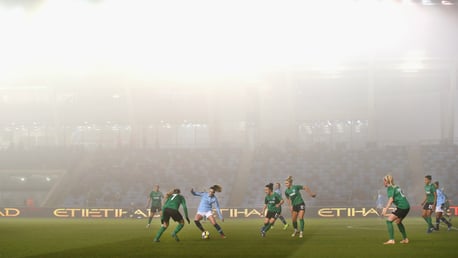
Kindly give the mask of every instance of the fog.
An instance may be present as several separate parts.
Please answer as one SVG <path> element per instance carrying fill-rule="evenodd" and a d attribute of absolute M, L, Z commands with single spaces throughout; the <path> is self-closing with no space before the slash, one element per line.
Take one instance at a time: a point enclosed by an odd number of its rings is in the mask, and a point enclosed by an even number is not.
<path fill-rule="evenodd" d="M 157 1 L 143 0 L 133 1 L 1 0 L 0 6 L 0 207 L 24 207 L 31 198 L 38 207 L 143 207 L 154 184 L 159 184 L 163 193 L 176 186 L 185 192 L 191 207 L 199 202 L 187 193 L 192 187 L 203 190 L 216 183 L 224 186 L 219 201 L 226 207 L 262 207 L 263 187 L 270 182 L 283 182 L 288 175 L 294 176 L 296 184 L 308 184 L 320 197 L 306 202 L 318 206 L 335 205 L 374 206 L 378 191 L 384 191 L 381 178 L 390 172 L 413 201 L 421 202 L 424 175 L 432 174 L 452 199 L 457 197 L 458 148 L 456 144 L 458 114 L 457 89 L 458 39 L 458 5 L 451 1 L 402 1 Z"/>

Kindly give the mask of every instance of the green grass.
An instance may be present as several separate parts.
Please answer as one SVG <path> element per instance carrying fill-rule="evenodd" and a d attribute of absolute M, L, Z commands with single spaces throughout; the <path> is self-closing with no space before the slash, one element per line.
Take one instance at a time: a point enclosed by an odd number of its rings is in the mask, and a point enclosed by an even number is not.
<path fill-rule="evenodd" d="M 404 221 L 411 244 L 403 245 L 398 243 L 388 246 L 381 244 L 388 239 L 385 221 L 379 218 L 371 219 L 306 219 L 304 239 L 291 238 L 292 228 L 284 232 L 280 222 L 262 238 L 259 232 L 263 219 L 229 219 L 221 225 L 227 235 L 226 240 L 218 237 L 214 228 L 208 222 L 203 224 L 211 234 L 211 240 L 200 240 L 200 233 L 193 223 L 185 226 L 179 234 L 181 241 L 177 243 L 170 235 L 177 223 L 171 222 L 171 226 L 163 235 L 160 243 L 153 243 L 152 240 L 159 226 L 157 218 L 149 229 L 145 228 L 146 220 L 126 219 L 46 219 L 0 218 L 0 257 L 153 257 L 163 258 L 168 257 L 293 257 L 451 257 L 457 257 L 458 230 L 447 231 L 445 227 L 431 234 L 425 234 L 426 224 L 421 218 L 408 218 Z M 400 233 L 395 225 L 395 239 L 400 241 Z"/>

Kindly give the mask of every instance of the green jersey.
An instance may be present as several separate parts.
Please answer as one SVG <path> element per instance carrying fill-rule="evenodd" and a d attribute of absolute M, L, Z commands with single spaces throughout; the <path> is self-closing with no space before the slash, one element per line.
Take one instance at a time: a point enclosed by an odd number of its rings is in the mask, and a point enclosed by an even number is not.
<path fill-rule="evenodd" d="M 435 197 L 436 189 L 434 185 L 435 184 L 428 184 L 423 188 L 425 189 L 426 197 L 426 202 L 430 203 L 434 203 L 435 201 Z"/>
<path fill-rule="evenodd" d="M 159 207 L 160 208 L 162 204 L 162 198 L 164 197 L 162 192 L 158 191 L 152 191 L 149 196 L 151 199 L 151 208 L 155 207 Z"/>
<path fill-rule="evenodd" d="M 388 186 L 387 190 L 387 194 L 388 198 L 393 198 L 393 202 L 397 208 L 404 209 L 409 209 L 410 207 L 410 205 L 407 199 L 402 190 L 399 186 Z"/>
<path fill-rule="evenodd" d="M 178 210 L 180 205 L 182 204 L 185 215 L 185 217 L 188 217 L 188 213 L 185 199 L 182 195 L 178 194 L 171 194 L 167 199 L 164 204 L 163 209 L 167 208 L 175 210 Z"/>
<path fill-rule="evenodd" d="M 273 212 L 280 213 L 281 209 L 280 207 L 276 207 L 276 205 L 280 203 L 282 199 L 280 195 L 277 193 L 274 192 L 270 195 L 266 195 L 265 199 L 265 203 L 267 206 L 267 210 L 271 212 Z"/>
<path fill-rule="evenodd" d="M 291 205 L 293 206 L 298 205 L 304 203 L 304 201 L 301 195 L 300 190 L 304 189 L 302 185 L 294 185 L 285 190 L 285 197 L 291 200 Z"/>

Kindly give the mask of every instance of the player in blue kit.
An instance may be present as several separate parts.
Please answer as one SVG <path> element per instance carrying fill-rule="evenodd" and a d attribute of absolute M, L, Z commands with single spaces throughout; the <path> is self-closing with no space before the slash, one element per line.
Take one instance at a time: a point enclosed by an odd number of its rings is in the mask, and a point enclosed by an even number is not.
<path fill-rule="evenodd" d="M 209 188 L 208 192 L 195 192 L 194 189 L 191 189 L 191 193 L 195 196 L 200 196 L 201 199 L 194 221 L 197 227 L 203 232 L 205 232 L 205 230 L 200 222 L 204 217 L 208 219 L 215 228 L 218 231 L 222 238 L 226 238 L 224 233 L 220 226 L 216 221 L 212 213 L 212 208 L 214 203 L 217 214 L 222 222 L 224 222 L 224 219 L 222 215 L 217 197 L 215 196 L 215 192 L 221 192 L 222 190 L 221 186 L 217 185 L 214 185 Z"/>

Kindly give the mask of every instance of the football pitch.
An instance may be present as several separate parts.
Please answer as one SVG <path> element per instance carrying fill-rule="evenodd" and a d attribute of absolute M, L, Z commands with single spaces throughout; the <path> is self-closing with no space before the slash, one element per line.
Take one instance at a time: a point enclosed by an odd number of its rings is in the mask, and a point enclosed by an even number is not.
<path fill-rule="evenodd" d="M 395 225 L 396 245 L 382 245 L 388 238 L 385 220 L 380 218 L 348 219 L 306 219 L 303 239 L 292 237 L 292 226 L 284 231 L 279 220 L 273 229 L 267 232 L 267 236 L 263 238 L 260 234 L 263 219 L 228 219 L 224 222 L 219 222 L 227 236 L 226 240 L 220 238 L 209 222 L 202 223 L 210 233 L 210 239 L 203 240 L 200 233 L 192 221 L 183 228 L 179 235 L 181 241 L 177 242 L 170 235 L 177 223 L 173 222 L 164 233 L 159 243 L 151 242 L 159 227 L 159 220 L 155 218 L 150 228 L 145 228 L 147 219 L 46 219 L 0 218 L 0 257 L 159 257 L 275 257 L 415 257 L 458 257 L 458 231 L 455 227 L 449 232 L 445 226 L 437 232 L 426 234 L 426 223 L 420 218 L 407 218 L 404 222 L 410 241 L 409 245 L 397 243 L 401 238 L 399 231 Z"/>

